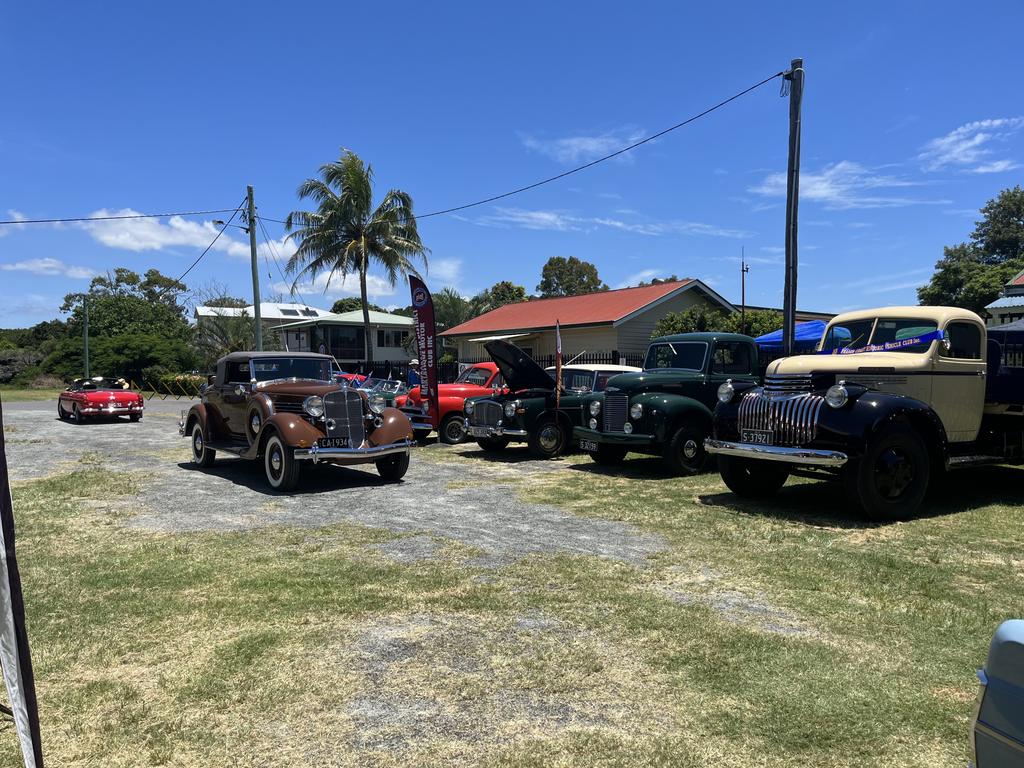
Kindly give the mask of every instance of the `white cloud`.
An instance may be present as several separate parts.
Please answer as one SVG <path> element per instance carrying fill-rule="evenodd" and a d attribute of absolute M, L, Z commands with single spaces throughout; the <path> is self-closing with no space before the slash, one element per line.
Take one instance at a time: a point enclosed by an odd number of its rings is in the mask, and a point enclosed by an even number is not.
<path fill-rule="evenodd" d="M 641 282 L 646 282 L 652 279 L 663 275 L 663 270 L 649 268 L 637 272 L 627 277 L 615 286 L 615 288 L 624 288 L 636 285 Z"/>
<path fill-rule="evenodd" d="M 14 296 L 0 296 L 0 316 L 9 317 L 16 317 L 23 322 L 27 318 L 52 317 L 57 315 L 60 301 L 56 299 L 37 294 L 29 294 Z"/>
<path fill-rule="evenodd" d="M 727 228 L 705 223 L 676 220 L 658 221 L 630 221 L 607 217 L 582 217 L 558 210 L 531 210 L 497 207 L 494 213 L 478 218 L 474 223 L 482 226 L 501 227 L 515 227 L 536 230 L 561 231 L 592 231 L 599 228 L 607 228 L 649 236 L 658 236 L 674 234 L 693 235 L 733 238 L 747 238 L 756 234 L 746 230 Z"/>
<path fill-rule="evenodd" d="M 84 267 L 68 264 L 58 259 L 52 258 L 36 258 L 10 263 L 0 264 L 0 270 L 11 271 L 23 271 L 40 276 L 61 276 L 78 279 L 88 279 L 97 274 L 94 270 Z"/>
<path fill-rule="evenodd" d="M 82 222 L 79 226 L 87 231 L 94 240 L 109 247 L 136 252 L 161 250 L 178 247 L 206 248 L 213 240 L 220 228 L 211 221 L 200 222 L 188 220 L 174 215 L 165 222 L 156 218 L 146 218 Z M 212 249 L 236 257 L 249 257 L 249 244 L 233 239 L 229 230 L 222 234 Z M 133 209 L 127 208 L 114 211 L 103 209 L 93 212 L 90 216 L 121 216 L 138 214 Z"/>
<path fill-rule="evenodd" d="M 16 229 L 24 229 L 26 225 L 20 224 L 7 224 L 0 227 L 0 237 L 6 236 L 10 232 Z M 7 209 L 8 219 L 16 221 L 22 221 L 27 218 L 24 214 L 17 210 L 13 209 Z"/>
<path fill-rule="evenodd" d="M 343 278 L 337 274 L 332 278 L 326 273 L 321 273 L 313 280 L 307 280 L 298 284 L 295 289 L 295 293 L 304 295 L 319 294 L 331 299 L 347 296 L 358 296 L 360 292 L 359 279 L 358 274 L 348 274 Z M 394 296 L 399 285 L 393 286 L 384 278 L 373 274 L 367 274 L 367 289 L 368 297 L 373 300 Z M 273 290 L 288 295 L 292 290 L 292 283 L 288 281 L 280 281 L 273 284 Z"/>
<path fill-rule="evenodd" d="M 936 171 L 944 168 L 972 166 L 993 154 L 992 143 L 1004 142 L 1024 126 L 1024 117 L 978 120 L 965 124 L 940 137 L 933 139 L 924 145 L 918 159 L 926 171 Z M 999 160 L 964 169 L 978 173 L 999 172 L 1017 167 L 1017 163 L 1007 160 Z"/>
<path fill-rule="evenodd" d="M 878 194 L 876 190 L 906 188 L 921 184 L 894 176 L 879 174 L 855 162 L 841 161 L 823 167 L 819 172 L 800 172 L 800 199 L 822 203 L 826 209 L 844 209 L 900 207 L 919 204 L 949 204 L 947 200 L 930 200 Z M 761 183 L 748 190 L 769 197 L 784 197 L 786 193 L 786 173 L 772 173 L 765 177 Z"/>
<path fill-rule="evenodd" d="M 840 284 L 825 284 L 818 286 L 818 290 L 842 287 L 844 290 L 859 289 L 865 294 L 881 293 L 919 286 L 925 283 L 933 271 L 931 267 L 921 267 L 915 269 L 886 274 L 879 274 L 853 281 L 846 281 Z"/>
<path fill-rule="evenodd" d="M 785 248 L 782 246 L 763 246 L 759 249 L 769 253 L 778 254 L 782 254 L 785 252 Z"/>
<path fill-rule="evenodd" d="M 444 285 L 457 286 L 462 277 L 462 260 L 457 258 L 445 258 L 430 261 L 429 264 L 427 274 L 435 283 Z"/>
<path fill-rule="evenodd" d="M 520 134 L 520 139 L 524 147 L 564 164 L 574 164 L 590 161 L 609 154 L 638 141 L 644 137 L 644 132 L 634 127 L 627 126 L 595 135 L 579 134 L 562 138 L 548 139 L 539 138 L 528 134 Z M 630 154 L 626 153 L 616 158 L 626 161 L 632 160 Z"/>

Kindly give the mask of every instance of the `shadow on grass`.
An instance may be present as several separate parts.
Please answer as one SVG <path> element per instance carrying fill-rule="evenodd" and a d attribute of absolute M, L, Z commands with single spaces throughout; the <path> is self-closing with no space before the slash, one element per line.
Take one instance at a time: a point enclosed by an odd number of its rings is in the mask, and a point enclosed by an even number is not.
<path fill-rule="evenodd" d="M 201 468 L 189 462 L 178 462 L 178 467 L 187 471 L 215 477 L 268 496 L 291 495 L 306 495 L 328 493 L 346 489 L 397 485 L 401 483 L 386 482 L 380 477 L 372 463 L 350 467 L 338 466 L 325 463 L 314 465 L 310 462 L 303 462 L 298 484 L 294 490 L 283 492 L 272 489 L 264 472 L 262 461 L 229 458 L 219 459 L 211 468 Z"/>
<path fill-rule="evenodd" d="M 629 455 L 621 464 L 611 465 L 603 465 L 586 456 L 580 456 L 578 462 L 570 465 L 570 469 L 601 476 L 643 480 L 670 480 L 678 478 L 668 472 L 664 462 L 660 457 L 641 455 Z M 704 474 L 715 471 L 712 465 Z"/>

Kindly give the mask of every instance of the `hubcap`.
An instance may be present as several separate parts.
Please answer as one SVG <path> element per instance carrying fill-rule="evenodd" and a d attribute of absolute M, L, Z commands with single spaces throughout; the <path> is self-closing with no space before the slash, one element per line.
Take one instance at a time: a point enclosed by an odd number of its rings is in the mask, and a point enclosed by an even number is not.
<path fill-rule="evenodd" d="M 692 438 L 685 441 L 683 448 L 683 454 L 688 459 L 692 459 L 696 457 L 699 448 L 696 442 Z"/>
<path fill-rule="evenodd" d="M 463 431 L 462 425 L 456 420 L 452 420 L 449 424 L 447 434 L 452 441 L 457 441 L 462 437 Z"/>
<path fill-rule="evenodd" d="M 875 481 L 876 489 L 882 497 L 889 499 L 897 499 L 906 492 L 915 479 L 914 470 L 912 463 L 904 451 L 894 447 L 886 450 L 878 458 L 875 465 Z"/>
<path fill-rule="evenodd" d="M 558 428 L 553 425 L 547 425 L 541 429 L 538 438 L 541 446 L 545 452 L 552 452 L 558 449 L 560 441 L 560 434 Z"/>
<path fill-rule="evenodd" d="M 201 455 L 203 451 L 203 440 L 201 432 L 197 429 L 193 433 L 193 444 L 194 452 L 197 457 Z"/>
<path fill-rule="evenodd" d="M 279 450 L 275 449 L 271 452 L 270 461 L 271 469 L 276 473 L 280 471 L 282 464 L 282 457 Z"/>

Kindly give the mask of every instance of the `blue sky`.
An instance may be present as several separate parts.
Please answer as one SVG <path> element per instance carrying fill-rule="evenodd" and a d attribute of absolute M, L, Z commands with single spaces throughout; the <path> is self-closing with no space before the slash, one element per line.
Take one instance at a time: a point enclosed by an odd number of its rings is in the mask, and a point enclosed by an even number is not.
<path fill-rule="evenodd" d="M 5 113 L 0 123 L 0 218 L 77 216 L 129 210 L 147 213 L 235 207 L 251 182 L 261 214 L 278 219 L 299 205 L 293 190 L 346 146 L 373 164 L 379 193 L 392 186 L 411 192 L 420 213 L 465 203 L 543 178 L 667 127 L 803 57 L 805 64 L 800 307 L 819 311 L 915 302 L 915 291 L 946 246 L 967 238 L 980 205 L 1024 177 L 1024 61 L 1019 54 L 1024 3 L 1006 2 L 794 3 L 788 16 L 769 4 L 598 3 L 479 3 L 307 4 L 72 4 L 43 13 L 29 3 L 4 3 L 0 28 L 0 69 L 5 72 Z M 619 158 L 554 184 L 490 205 L 422 221 L 421 236 L 431 250 L 428 283 L 435 289 L 452 284 L 467 296 L 505 278 L 535 289 L 543 262 L 555 255 L 589 259 L 612 288 L 669 273 L 700 278 L 738 302 L 741 247 L 750 263 L 748 303 L 780 304 L 788 107 L 774 82 L 702 120 Z M 90 275 L 122 266 L 179 274 L 216 232 L 208 217 L 81 225 L 5 227 L 0 235 L 0 326 L 18 326 L 57 316 L 63 294 L 86 287 Z M 250 297 L 246 235 L 233 229 L 188 278 L 196 288 L 218 281 L 236 295 Z M 387 306 L 408 304 L 407 288 L 374 277 L 374 301 Z M 303 286 L 308 302 L 326 306 L 355 285 Z M 265 294 L 283 282 L 275 266 L 261 264 Z M 281 226 L 268 223 L 273 240 L 284 235 Z"/>

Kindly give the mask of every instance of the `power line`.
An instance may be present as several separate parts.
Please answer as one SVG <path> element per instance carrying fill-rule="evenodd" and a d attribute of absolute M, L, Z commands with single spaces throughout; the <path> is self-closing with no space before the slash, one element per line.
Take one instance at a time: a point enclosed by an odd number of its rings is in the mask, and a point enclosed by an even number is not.
<path fill-rule="evenodd" d="M 558 180 L 582 171 L 621 155 L 689 124 L 721 108 L 773 80 L 784 75 L 781 71 L 773 74 L 695 115 L 645 138 L 597 159 L 545 179 L 506 192 L 473 202 L 423 214 L 411 216 L 416 220 L 452 213 L 504 199 Z M 262 217 L 283 224 L 285 220 Z"/>
<path fill-rule="evenodd" d="M 177 283 L 190 273 L 213 247 L 220 237 L 238 214 L 245 201 L 243 200 L 236 209 L 234 209 L 230 218 L 224 223 L 211 242 L 183 273 L 176 278 L 174 282 Z M 170 286 L 157 297 L 162 297 L 170 288 Z M 225 209 L 224 213 L 232 209 Z"/>
<path fill-rule="evenodd" d="M 0 220 L 0 225 L 42 224 L 47 223 L 64 223 L 130 219 L 153 218 L 161 218 L 177 216 L 192 216 L 231 212 L 234 209 L 219 209 L 215 210 L 195 211 L 153 214 L 139 214 L 85 217 L 63 218 Z"/>
<path fill-rule="evenodd" d="M 287 283 L 287 279 L 281 266 L 278 257 L 278 253 L 265 227 L 257 215 L 257 220 L 259 227 L 263 234 L 268 249 L 281 276 L 283 282 Z M 299 297 L 305 307 L 311 306 L 304 296 L 298 290 L 294 285 L 290 288 L 290 293 Z"/>

